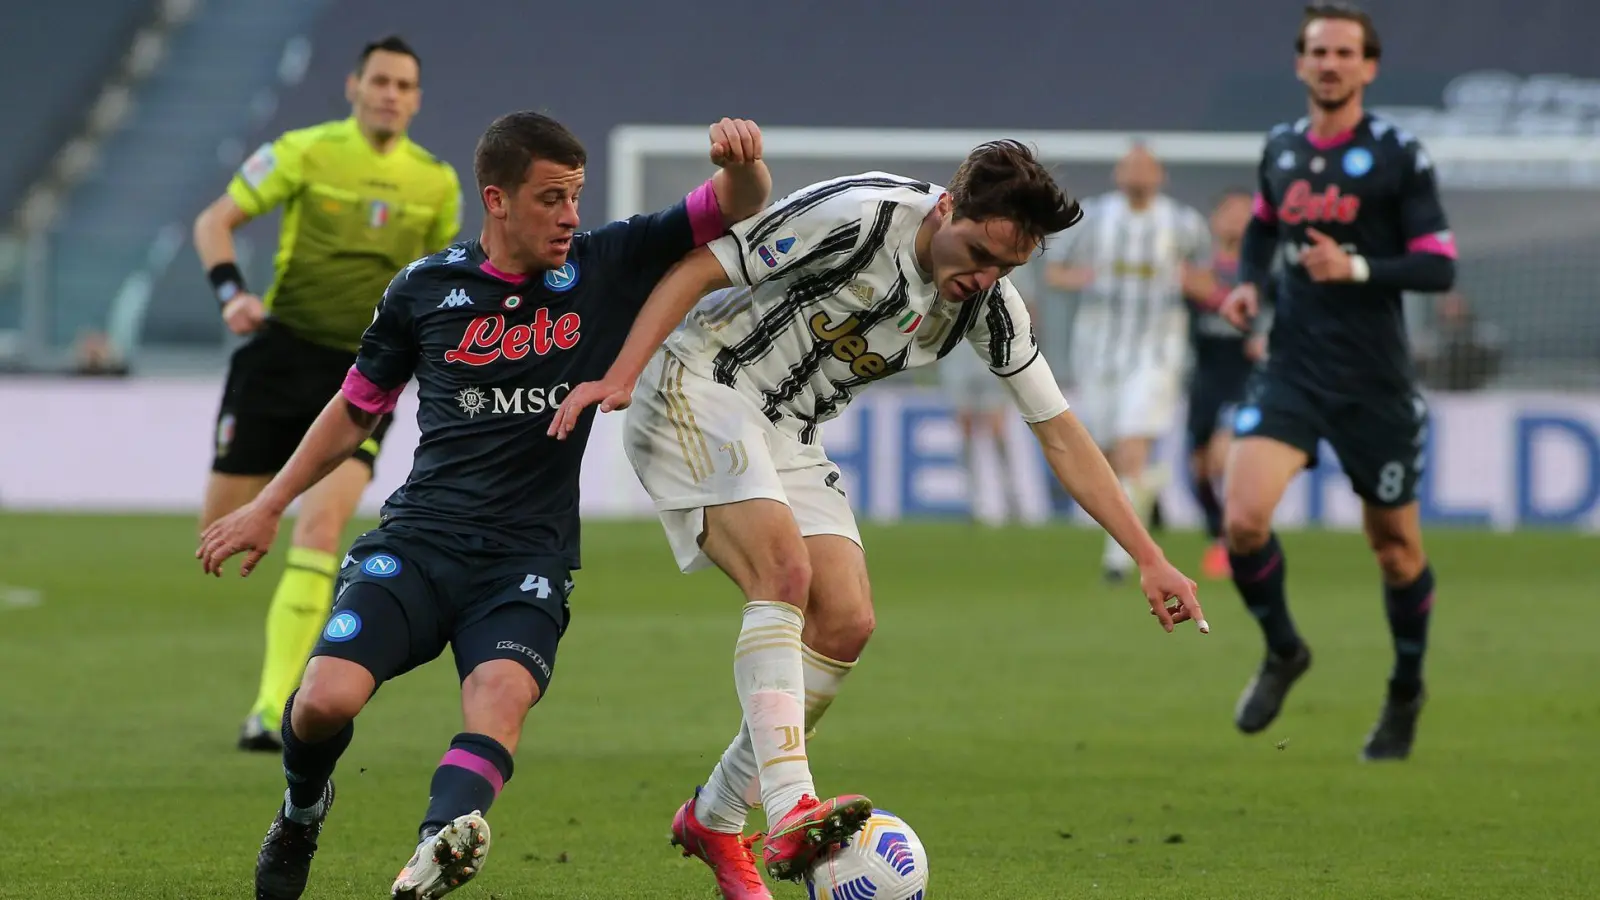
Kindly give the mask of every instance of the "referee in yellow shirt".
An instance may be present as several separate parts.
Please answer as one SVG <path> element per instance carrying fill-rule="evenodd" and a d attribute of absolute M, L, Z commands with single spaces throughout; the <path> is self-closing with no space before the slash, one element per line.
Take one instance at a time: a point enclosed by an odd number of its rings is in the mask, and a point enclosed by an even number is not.
<path fill-rule="evenodd" d="M 345 85 L 351 117 L 289 132 L 254 152 L 237 171 L 225 193 L 196 218 L 193 237 L 229 330 L 252 338 L 233 354 L 216 422 L 214 459 L 205 495 L 201 529 L 251 500 L 288 459 L 317 415 L 340 388 L 379 299 L 397 270 L 450 244 L 460 228 L 460 188 L 455 170 L 407 138 L 407 128 L 420 106 L 420 59 L 402 39 L 392 36 L 365 46 Z M 385 416 L 367 443 L 302 498 L 283 575 L 268 609 L 266 649 L 258 696 L 239 734 L 239 748 L 278 752 L 281 713 L 330 610 L 342 531 L 365 489 L 390 418 Z M 248 288 L 236 264 L 232 231 L 281 204 L 283 211 L 273 283 L 260 298 Z"/>

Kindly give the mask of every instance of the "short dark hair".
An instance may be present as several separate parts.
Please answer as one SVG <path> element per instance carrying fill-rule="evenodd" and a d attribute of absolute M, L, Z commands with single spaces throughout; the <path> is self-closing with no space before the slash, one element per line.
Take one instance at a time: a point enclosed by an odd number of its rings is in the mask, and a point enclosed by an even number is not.
<path fill-rule="evenodd" d="M 1083 212 L 1079 203 L 1065 194 L 1031 148 L 1015 140 L 1000 140 L 983 144 L 972 151 L 957 170 L 948 187 L 953 203 L 953 216 L 980 222 L 996 219 L 1012 220 L 1023 231 L 1042 243 L 1045 237 L 1067 229 L 1082 219 Z"/>
<path fill-rule="evenodd" d="M 1361 26 L 1363 31 L 1363 56 L 1367 59 L 1377 60 L 1381 58 L 1382 48 L 1380 37 L 1369 14 L 1354 5 L 1337 0 L 1305 6 L 1295 45 L 1296 54 L 1304 54 L 1306 32 L 1311 23 L 1318 20 L 1338 20 L 1355 22 Z"/>
<path fill-rule="evenodd" d="M 523 183 L 533 162 L 542 159 L 573 168 L 586 166 L 586 151 L 576 136 L 553 118 L 534 111 L 520 111 L 503 115 L 492 122 L 480 139 L 475 150 L 474 171 L 480 192 L 490 184 L 512 192 Z"/>
<path fill-rule="evenodd" d="M 397 35 L 389 35 L 364 45 L 357 62 L 355 73 L 358 77 L 363 73 L 365 65 L 373 53 L 381 51 L 409 56 L 416 62 L 419 75 L 421 67 L 420 57 L 406 41 Z"/>

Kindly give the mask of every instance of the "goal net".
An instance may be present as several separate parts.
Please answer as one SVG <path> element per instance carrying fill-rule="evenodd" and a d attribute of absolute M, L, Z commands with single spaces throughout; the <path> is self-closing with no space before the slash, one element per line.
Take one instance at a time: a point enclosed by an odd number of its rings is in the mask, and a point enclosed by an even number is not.
<path fill-rule="evenodd" d="M 1461 252 L 1454 295 L 1409 297 L 1406 312 L 1423 381 L 1435 389 L 1600 389 L 1600 147 L 1600 139 L 1575 137 L 1441 137 L 1421 138 L 1439 173 L 1442 198 Z M 1226 188 L 1251 188 L 1265 133 L 1003 131 L 783 128 L 764 129 L 765 156 L 774 172 L 774 197 L 816 181 L 866 170 L 883 170 L 944 184 L 971 147 L 1002 136 L 1034 145 L 1071 194 L 1082 197 L 1112 189 L 1111 166 L 1136 140 L 1145 144 L 1167 165 L 1168 193 L 1205 211 Z M 612 132 L 610 147 L 609 213 L 617 217 L 669 205 L 710 174 L 704 127 L 624 126 Z M 1039 310 L 1039 336 L 1058 371 L 1065 371 L 1073 299 L 1045 289 L 1035 263 L 1018 271 L 1013 279 Z"/>

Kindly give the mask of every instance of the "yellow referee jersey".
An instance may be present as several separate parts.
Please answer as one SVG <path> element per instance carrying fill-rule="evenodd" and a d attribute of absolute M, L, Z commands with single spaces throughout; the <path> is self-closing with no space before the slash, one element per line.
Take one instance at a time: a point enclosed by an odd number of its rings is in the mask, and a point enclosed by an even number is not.
<path fill-rule="evenodd" d="M 379 299 L 396 272 L 409 262 L 448 246 L 460 229 L 461 198 L 458 178 L 453 168 L 404 136 L 385 154 L 378 153 L 349 118 L 286 133 L 250 156 L 231 180 L 227 193 L 252 218 L 284 205 L 273 281 L 263 300 L 272 318 L 311 342 L 355 351 Z"/>

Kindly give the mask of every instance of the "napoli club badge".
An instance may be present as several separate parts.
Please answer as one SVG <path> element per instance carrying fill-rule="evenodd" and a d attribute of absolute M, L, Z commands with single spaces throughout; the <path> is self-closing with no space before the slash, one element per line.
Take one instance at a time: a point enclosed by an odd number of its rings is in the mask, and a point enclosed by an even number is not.
<path fill-rule="evenodd" d="M 1343 158 L 1343 168 L 1346 174 L 1351 177 L 1361 177 L 1371 170 L 1373 163 L 1373 157 L 1370 151 L 1361 147 L 1355 147 L 1347 151 Z"/>

